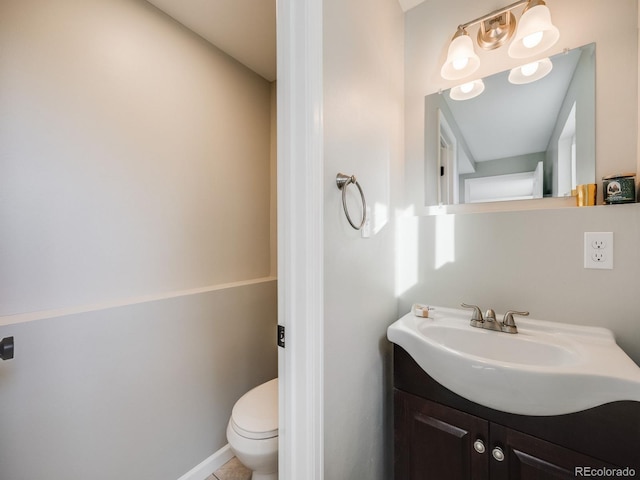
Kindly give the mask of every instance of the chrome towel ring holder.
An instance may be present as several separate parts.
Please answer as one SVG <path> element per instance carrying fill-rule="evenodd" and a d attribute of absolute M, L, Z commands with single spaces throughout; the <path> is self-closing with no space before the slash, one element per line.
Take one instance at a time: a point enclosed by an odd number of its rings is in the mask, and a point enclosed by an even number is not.
<path fill-rule="evenodd" d="M 360 185 L 357 181 L 354 175 L 349 176 L 338 172 L 336 179 L 337 186 L 342 192 L 342 203 L 345 214 L 349 223 L 354 229 L 359 230 L 364 226 L 366 219 L 366 202 L 364 194 Z M 362 211 L 362 219 L 359 225 L 354 224 L 350 216 L 346 202 L 346 194 L 347 188 L 350 184 L 354 184 L 358 189 L 361 197 L 363 210 Z"/>

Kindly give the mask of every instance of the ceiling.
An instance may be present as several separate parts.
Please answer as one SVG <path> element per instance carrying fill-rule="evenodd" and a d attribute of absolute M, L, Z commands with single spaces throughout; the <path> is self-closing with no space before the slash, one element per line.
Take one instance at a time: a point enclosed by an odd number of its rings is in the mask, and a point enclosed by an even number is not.
<path fill-rule="evenodd" d="M 269 81 L 276 81 L 276 0 L 147 0 L 147 1 Z M 552 107 L 548 106 L 549 99 L 560 94 L 537 96 L 535 89 L 523 100 L 524 104 L 518 104 L 513 94 L 502 92 L 497 98 L 491 95 L 491 87 L 475 101 L 466 103 L 464 110 L 474 115 L 459 123 L 477 161 L 495 157 L 483 151 L 487 134 L 476 126 L 490 124 L 493 128 L 497 122 L 507 126 L 526 123 L 530 125 L 524 139 L 513 136 L 502 137 L 499 142 L 490 142 L 500 144 L 503 156 L 509 156 L 520 150 L 528 143 L 544 144 L 545 134 L 552 127 L 544 126 L 545 133 L 535 133 L 534 124 L 538 124 L 537 117 L 547 116 Z M 426 0 L 397 0 L 405 12 Z M 557 89 L 565 88 L 571 73 L 564 73 Z M 529 112 L 525 119 L 516 119 L 511 115 L 524 111 Z M 571 67 L 563 68 L 558 61 L 554 70 L 572 72 Z M 452 105 L 453 113 L 462 106 Z M 475 125 L 467 131 L 465 125 Z M 544 81 L 550 83 L 550 78 Z"/>
<path fill-rule="evenodd" d="M 269 81 L 276 80 L 276 0 L 146 0 L 176 20 Z"/>
<path fill-rule="evenodd" d="M 461 101 L 450 100 L 447 92 L 445 99 L 475 161 L 484 161 L 512 157 L 529 153 L 546 151 L 552 133 L 554 129 L 559 110 L 568 88 L 581 53 L 580 48 L 552 57 L 553 70 L 547 77 L 527 85 L 513 85 L 507 81 L 508 72 L 503 72 L 484 79 L 485 91 L 479 96 L 471 100 Z"/>
<path fill-rule="evenodd" d="M 405 12 L 414 7 L 424 2 L 426 0 L 398 0 L 403 11 Z"/>
<path fill-rule="evenodd" d="M 146 0 L 150 3 L 237 60 L 269 81 L 276 81 L 276 0 Z M 398 0 L 402 10 L 406 11 L 424 2 L 426 0 Z"/>

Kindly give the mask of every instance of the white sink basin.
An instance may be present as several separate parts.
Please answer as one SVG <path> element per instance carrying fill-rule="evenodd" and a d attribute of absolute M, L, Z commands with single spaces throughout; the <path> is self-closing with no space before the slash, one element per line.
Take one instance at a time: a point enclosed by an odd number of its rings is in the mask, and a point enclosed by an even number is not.
<path fill-rule="evenodd" d="M 611 332 L 603 328 L 579 326 L 517 317 L 518 334 L 510 334 L 471 327 L 469 323 L 471 312 L 464 310 L 436 307 L 427 318 L 416 317 L 410 312 L 389 327 L 387 333 L 389 340 L 405 349 L 425 372 L 448 389 L 476 403 L 505 412 L 528 415 L 558 415 L 576 412 L 614 401 L 627 400 L 640 401 L 640 369 L 617 345 Z"/>
<path fill-rule="evenodd" d="M 490 361 L 536 366 L 560 366 L 578 363 L 579 359 L 576 352 L 552 337 L 545 338 L 549 343 L 535 336 L 526 334 L 521 331 L 521 335 L 501 334 L 476 328 L 466 328 L 466 324 L 460 327 L 438 325 L 433 322 L 422 322 L 418 329 L 424 336 L 448 350 L 463 353 L 470 357 L 482 357 Z"/>

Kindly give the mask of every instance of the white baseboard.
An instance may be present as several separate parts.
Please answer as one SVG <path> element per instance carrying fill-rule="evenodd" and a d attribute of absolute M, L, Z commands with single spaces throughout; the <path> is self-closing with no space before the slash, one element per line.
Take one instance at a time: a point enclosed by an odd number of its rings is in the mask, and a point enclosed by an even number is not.
<path fill-rule="evenodd" d="M 223 465 L 234 457 L 229 445 L 227 444 L 219 450 L 181 477 L 177 480 L 205 480 Z"/>

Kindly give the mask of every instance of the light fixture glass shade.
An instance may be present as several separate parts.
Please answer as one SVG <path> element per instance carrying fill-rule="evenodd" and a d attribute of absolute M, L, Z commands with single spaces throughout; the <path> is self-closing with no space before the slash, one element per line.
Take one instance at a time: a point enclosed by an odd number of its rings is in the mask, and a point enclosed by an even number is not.
<path fill-rule="evenodd" d="M 451 80 L 457 80 L 468 76 L 475 72 L 480 67 L 480 62 L 479 58 L 475 53 L 472 40 L 466 32 L 458 32 L 449 45 L 447 58 L 441 69 L 441 76 L 446 79 Z"/>
<path fill-rule="evenodd" d="M 558 28 L 551 23 L 551 16 L 548 7 L 542 3 L 533 7 L 526 9 L 521 18 L 518 25 L 515 37 L 509 47 L 508 54 L 513 58 L 524 58 L 536 55 L 545 51 L 554 45 L 558 40 L 560 35 Z"/>
<path fill-rule="evenodd" d="M 533 82 L 544 77 L 551 72 L 553 65 L 549 58 L 545 58 L 540 60 L 517 67 L 511 70 L 508 77 L 509 82 L 513 84 L 525 84 Z"/>
<path fill-rule="evenodd" d="M 460 101 L 461 100 L 467 100 L 475 97 L 481 94 L 484 90 L 485 86 L 481 78 L 452 88 L 451 89 L 449 94 L 451 99 Z"/>

